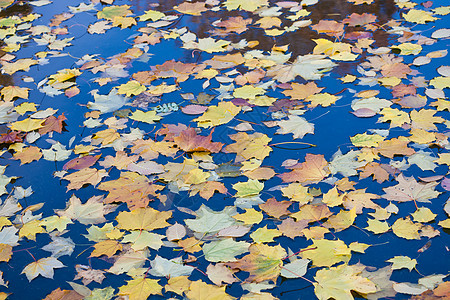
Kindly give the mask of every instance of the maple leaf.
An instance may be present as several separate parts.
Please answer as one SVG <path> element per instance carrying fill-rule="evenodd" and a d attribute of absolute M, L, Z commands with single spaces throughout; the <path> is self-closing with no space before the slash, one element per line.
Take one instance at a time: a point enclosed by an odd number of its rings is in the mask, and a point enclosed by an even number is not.
<path fill-rule="evenodd" d="M 437 197 L 440 193 L 434 189 L 438 183 L 436 182 L 423 183 L 419 183 L 412 177 L 405 177 L 402 173 L 395 179 L 398 181 L 397 185 L 385 188 L 382 189 L 386 194 L 382 195 L 385 199 L 390 200 L 402 202 L 412 201 L 423 202 L 430 202 L 429 200 Z"/>
<path fill-rule="evenodd" d="M 277 125 L 280 127 L 276 133 L 280 134 L 293 133 L 294 139 L 303 138 L 307 133 L 314 134 L 314 124 L 308 122 L 305 118 L 294 115 L 290 115 L 287 120 L 277 121 Z"/>
<path fill-rule="evenodd" d="M 190 284 L 188 293 L 187 291 L 186 295 L 189 299 L 196 300 L 217 299 L 232 300 L 236 298 L 232 297 L 225 292 L 225 286 L 221 287 L 216 286 L 208 284 L 200 280 L 197 281 L 194 281 Z"/>
<path fill-rule="evenodd" d="M 408 218 L 402 219 L 404 218 L 400 218 L 396 220 L 392 226 L 392 229 L 395 235 L 407 239 L 420 239 L 419 230 L 422 226 L 421 224 L 415 223 L 414 223 Z"/>
<path fill-rule="evenodd" d="M 236 243 L 233 239 L 230 238 L 219 241 L 214 241 L 203 245 L 202 249 L 205 255 L 205 259 L 212 262 L 227 262 L 236 261 L 235 256 L 242 254 L 248 251 L 250 244 L 242 241 Z"/>
<path fill-rule="evenodd" d="M 312 260 L 313 266 L 325 266 L 330 267 L 337 263 L 342 262 L 346 263 L 351 259 L 350 250 L 343 241 L 339 240 L 330 240 L 323 239 L 319 240 L 313 240 L 313 244 L 300 254 L 303 259 L 308 259 Z"/>
<path fill-rule="evenodd" d="M 411 271 L 415 267 L 417 263 L 416 259 L 412 259 L 406 256 L 396 256 L 386 261 L 387 262 L 391 262 L 392 264 L 391 268 L 394 270 L 398 269 L 407 268 Z"/>
<path fill-rule="evenodd" d="M 325 55 L 318 55 L 308 54 L 304 56 L 298 56 L 292 64 L 288 65 L 281 64 L 273 66 L 268 70 L 267 75 L 272 77 L 279 82 L 284 83 L 294 80 L 297 76 L 301 76 L 304 80 L 317 80 L 321 78 L 325 74 L 322 74 L 332 69 L 336 64 L 329 59 L 327 59 Z"/>
<path fill-rule="evenodd" d="M 319 33 L 324 33 L 328 35 L 336 37 L 340 37 L 344 32 L 344 24 L 336 21 L 328 20 L 321 20 L 315 25 L 311 26 L 311 28 Z"/>
<path fill-rule="evenodd" d="M 286 256 L 286 252 L 280 245 L 270 246 L 263 244 L 252 244 L 249 249 L 251 253 L 234 262 L 230 262 L 226 264 L 233 269 L 239 269 L 246 272 L 249 272 L 250 274 L 246 281 L 253 282 L 259 282 L 267 280 L 272 280 L 278 277 L 281 271 L 282 264 L 282 259 Z"/>
<path fill-rule="evenodd" d="M 175 6 L 174 5 L 174 9 L 184 14 L 188 14 L 196 16 L 202 15 L 200 14 L 208 10 L 205 6 L 205 2 L 198 2 L 194 3 L 184 2 L 179 5 Z"/>
<path fill-rule="evenodd" d="M 226 194 L 228 190 L 222 182 L 214 181 L 208 181 L 198 184 L 192 186 L 190 192 L 190 196 L 192 196 L 198 193 L 203 198 L 207 200 L 208 200 L 213 196 L 216 191 L 220 193 L 221 194 Z"/>
<path fill-rule="evenodd" d="M 267 6 L 269 4 L 268 0 L 250 0 L 246 1 L 240 0 L 227 0 L 224 4 L 225 7 L 229 10 L 234 10 L 236 9 L 250 11 L 254 11 L 263 6 Z"/>
<path fill-rule="evenodd" d="M 59 288 L 58 288 L 54 290 L 43 299 L 46 300 L 63 299 L 67 299 L 80 300 L 85 299 L 83 295 L 80 294 L 73 290 L 62 290 Z"/>
<path fill-rule="evenodd" d="M 268 229 L 266 225 L 265 227 L 259 228 L 251 234 L 250 235 L 254 242 L 258 244 L 265 243 L 274 242 L 273 238 L 280 236 L 281 236 L 281 232 L 280 232 L 276 229 Z"/>
<path fill-rule="evenodd" d="M 293 171 L 279 175 L 284 182 L 291 182 L 296 181 L 302 183 L 318 183 L 331 173 L 328 169 L 328 162 L 325 160 L 323 155 L 306 154 L 305 158 L 305 162 L 293 166 Z"/>
<path fill-rule="evenodd" d="M 235 207 L 227 207 L 221 212 L 216 212 L 204 205 L 203 205 L 196 211 L 197 217 L 195 220 L 189 219 L 185 220 L 186 225 L 192 230 L 198 232 L 211 234 L 225 228 L 232 226 L 236 224 L 236 220 L 231 217 L 236 214 Z"/>
<path fill-rule="evenodd" d="M 346 23 L 350 26 L 360 26 L 368 24 L 375 22 L 377 18 L 375 15 L 366 13 L 361 14 L 353 13 L 352 14 L 341 22 Z"/>
<path fill-rule="evenodd" d="M 149 207 L 145 208 L 140 208 L 133 210 L 129 212 L 125 211 L 119 213 L 116 219 L 118 223 L 117 227 L 121 229 L 132 230 L 146 230 L 150 231 L 154 229 L 163 228 L 171 225 L 165 221 L 170 218 L 171 218 L 172 212 L 169 211 L 161 212 Z"/>
<path fill-rule="evenodd" d="M 23 88 L 16 86 L 6 86 L 0 90 L 0 94 L 3 96 L 3 100 L 8 102 L 12 100 L 16 97 L 26 99 L 28 99 L 29 92 L 28 94 L 29 89 L 27 88 Z"/>
<path fill-rule="evenodd" d="M 109 212 L 110 207 L 103 205 L 102 201 L 102 197 L 96 196 L 90 197 L 85 204 L 81 204 L 81 200 L 74 195 L 73 194 L 68 203 L 65 210 L 57 210 L 56 213 L 60 216 L 65 216 L 73 220 L 77 220 L 83 224 L 95 224 L 105 222 L 104 214 Z"/>
<path fill-rule="evenodd" d="M 105 203 L 126 202 L 131 209 L 139 207 L 146 207 L 150 200 L 148 196 L 156 196 L 158 191 L 164 188 L 164 186 L 153 184 L 146 176 L 140 175 L 134 172 L 122 172 L 119 179 L 99 183 L 98 189 L 110 192 L 105 199 Z"/>
<path fill-rule="evenodd" d="M 375 293 L 377 290 L 376 285 L 368 279 L 359 275 L 363 268 L 359 267 L 356 265 L 350 265 L 345 264 L 327 269 L 318 270 L 314 278 L 318 283 L 314 283 L 316 296 L 321 300 L 325 300 L 330 298 L 341 299 L 352 299 L 353 297 L 351 293 L 352 290 L 363 294 Z"/>
<path fill-rule="evenodd" d="M 240 112 L 241 108 L 236 106 L 231 102 L 221 102 L 216 106 L 209 106 L 206 112 L 201 116 L 193 120 L 194 122 L 198 122 L 198 126 L 201 127 L 206 128 L 219 125 L 228 123 Z"/>
<path fill-rule="evenodd" d="M 115 17 L 121 16 L 122 17 L 126 16 L 132 13 L 129 9 L 131 7 L 128 5 L 122 5 L 120 6 L 114 5 L 112 6 L 107 6 L 103 8 L 103 10 L 98 12 L 97 14 L 97 18 L 100 19 L 105 18 L 103 19 L 111 20 Z"/>
<path fill-rule="evenodd" d="M 82 185 L 88 184 L 97 185 L 101 181 L 103 177 L 108 176 L 107 172 L 104 170 L 100 170 L 93 168 L 85 168 L 81 170 L 65 176 L 62 178 L 71 182 L 67 185 L 67 190 L 75 189 L 77 190 L 84 186 Z"/>
<path fill-rule="evenodd" d="M 21 151 L 14 154 L 13 158 L 21 161 L 21 165 L 24 164 L 31 163 L 32 161 L 39 160 L 42 156 L 43 155 L 39 147 L 34 146 L 30 146 L 30 147 L 25 148 Z"/>
<path fill-rule="evenodd" d="M 303 220 L 307 220 L 310 222 L 314 222 L 319 221 L 322 219 L 327 218 L 332 214 L 329 209 L 328 206 L 324 204 L 320 205 L 306 204 L 308 205 L 303 205 L 298 212 L 293 213 L 291 216 L 295 218 L 298 221 Z"/>
<path fill-rule="evenodd" d="M 389 140 L 385 140 L 380 142 L 378 147 L 376 148 L 380 154 L 384 156 L 389 158 L 393 158 L 395 154 L 396 155 L 409 155 L 407 156 L 414 154 L 415 152 L 412 148 L 408 148 L 407 144 L 408 146 L 409 141 L 407 138 L 403 137 L 398 137 L 400 138 L 393 138 Z"/>
<path fill-rule="evenodd" d="M 293 239 L 298 236 L 302 236 L 303 235 L 302 230 L 306 228 L 308 225 L 308 220 L 301 220 L 296 222 L 291 218 L 287 218 L 283 220 L 281 224 L 277 225 L 278 230 L 284 235 L 292 239 Z"/>
<path fill-rule="evenodd" d="M 25 132 L 30 132 L 38 129 L 44 127 L 43 122 L 44 124 L 45 120 L 39 119 L 35 119 L 27 118 L 27 119 L 20 121 L 13 122 L 10 127 L 12 131 L 13 130 Z"/>
<path fill-rule="evenodd" d="M 269 198 L 264 204 L 260 204 L 259 207 L 265 212 L 269 215 L 274 217 L 276 218 L 280 218 L 281 216 L 290 214 L 290 213 L 287 209 L 291 206 L 292 202 L 288 201 L 278 201 L 274 198 Z"/>
<path fill-rule="evenodd" d="M 143 278 L 138 278 L 127 281 L 126 285 L 120 287 L 118 295 L 124 296 L 128 296 L 129 300 L 136 300 L 147 299 L 151 295 L 162 295 L 161 290 L 162 292 L 162 286 L 158 284 L 158 280 L 141 277 Z"/>
<path fill-rule="evenodd" d="M 124 94 L 127 96 L 137 95 L 145 91 L 146 89 L 146 87 L 142 85 L 137 81 L 133 80 L 129 81 L 125 84 L 118 86 L 117 94 Z"/>
<path fill-rule="evenodd" d="M 223 264 L 219 263 L 214 265 L 212 264 L 208 265 L 206 272 L 206 275 L 207 273 L 209 279 L 215 284 L 219 286 L 221 286 L 223 282 L 231 284 L 237 281 L 237 280 L 233 275 L 232 271 Z"/>
<path fill-rule="evenodd" d="M 178 136 L 174 137 L 174 141 L 182 151 L 191 152 L 204 151 L 216 153 L 220 151 L 223 145 L 223 143 L 216 142 L 212 142 L 212 134 L 214 130 L 212 130 L 208 136 L 202 136 L 198 135 L 194 128 L 188 128 L 180 133 Z"/>
<path fill-rule="evenodd" d="M 238 192 L 234 195 L 237 197 L 246 197 L 253 196 L 259 194 L 264 187 L 264 184 L 260 182 L 257 180 L 250 179 L 246 182 L 239 182 L 233 185 L 233 188 Z"/>
<path fill-rule="evenodd" d="M 230 138 L 237 142 L 228 145 L 224 148 L 223 152 L 228 153 L 236 153 L 244 159 L 235 159 L 238 161 L 243 160 L 247 160 L 251 158 L 256 158 L 262 160 L 269 155 L 272 149 L 268 144 L 272 139 L 266 135 L 258 132 L 251 134 L 250 135 L 244 132 L 238 132 L 238 133 L 230 135 Z"/>
<path fill-rule="evenodd" d="M 25 273 L 27 278 L 30 282 L 35 278 L 40 275 L 47 278 L 53 279 L 54 273 L 54 268 L 60 268 L 65 267 L 60 261 L 53 257 L 46 257 L 48 258 L 43 258 L 29 264 L 23 269 L 22 274 Z"/>
<path fill-rule="evenodd" d="M 159 277 L 165 277 L 169 278 L 181 276 L 189 276 L 195 268 L 187 265 L 183 265 L 181 257 L 176 258 L 169 260 L 157 255 L 154 260 L 150 261 L 151 267 L 149 273 L 154 276 Z"/>
<path fill-rule="evenodd" d="M 248 29 L 247 26 L 248 25 L 252 23 L 252 19 L 248 18 L 249 19 L 245 19 L 241 16 L 237 16 L 239 17 L 231 17 L 224 21 L 216 22 L 213 23 L 214 26 L 223 27 L 227 28 L 223 31 L 223 33 L 220 31 L 215 31 L 216 34 L 223 34 L 223 35 L 227 34 L 231 32 L 235 32 L 238 34 L 240 34 L 244 32 Z"/>
<path fill-rule="evenodd" d="M 134 251 L 132 248 L 128 251 L 123 251 L 114 263 L 114 265 L 107 271 L 116 275 L 128 272 L 132 269 L 141 268 L 148 259 L 148 251 L 144 250 L 142 251 Z"/>
<path fill-rule="evenodd" d="M 111 257 L 118 251 L 121 251 L 123 247 L 117 241 L 113 240 L 105 240 L 107 241 L 102 241 L 95 244 L 94 246 L 94 250 L 91 254 L 90 256 L 92 257 L 96 257 L 104 255 Z"/>
<path fill-rule="evenodd" d="M 289 96 L 294 100 L 303 100 L 314 94 L 321 92 L 324 88 L 317 87 L 316 83 L 314 82 L 308 82 L 307 84 L 303 84 L 295 83 L 295 82 L 291 84 L 291 89 L 283 91 L 282 93 L 287 96 Z"/>

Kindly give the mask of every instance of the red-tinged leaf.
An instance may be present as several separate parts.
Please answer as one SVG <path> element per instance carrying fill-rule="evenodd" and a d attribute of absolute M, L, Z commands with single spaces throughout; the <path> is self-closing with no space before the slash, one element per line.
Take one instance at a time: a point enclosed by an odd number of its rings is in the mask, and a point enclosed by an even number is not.
<path fill-rule="evenodd" d="M 63 170 L 68 170 L 72 169 L 79 170 L 93 166 L 98 160 L 101 156 L 101 154 L 93 156 L 89 155 L 72 159 L 63 166 Z"/>
<path fill-rule="evenodd" d="M 65 118 L 64 113 L 62 114 L 56 118 L 55 116 L 49 116 L 45 121 L 42 128 L 39 129 L 39 133 L 42 135 L 53 131 L 60 133 L 62 132 L 64 124 L 63 123 L 63 122 L 68 119 Z"/>
<path fill-rule="evenodd" d="M 181 108 L 182 112 L 189 115 L 195 115 L 204 113 L 208 108 L 207 106 L 192 104 L 190 105 L 188 105 Z"/>
<path fill-rule="evenodd" d="M 224 143 L 216 142 L 212 142 L 212 134 L 214 130 L 212 130 L 208 136 L 204 136 L 198 135 L 194 128 L 188 128 L 180 133 L 178 136 L 174 137 L 174 141 L 178 146 L 181 149 L 186 152 L 199 152 L 204 151 L 209 152 L 216 153 L 220 151 Z"/>

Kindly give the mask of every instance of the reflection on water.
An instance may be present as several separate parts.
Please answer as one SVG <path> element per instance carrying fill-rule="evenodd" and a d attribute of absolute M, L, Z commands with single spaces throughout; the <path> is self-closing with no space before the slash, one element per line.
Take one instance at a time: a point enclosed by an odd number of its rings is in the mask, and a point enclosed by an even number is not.
<path fill-rule="evenodd" d="M 316 24 L 321 20 L 334 20 L 340 22 L 353 13 L 361 14 L 366 13 L 375 15 L 377 18 L 377 24 L 383 24 L 391 20 L 397 9 L 393 0 L 376 0 L 370 5 L 354 5 L 346 0 L 321 0 L 316 5 L 305 7 L 311 14 L 306 18 L 311 19 L 312 24 Z M 262 29 L 254 25 L 250 25 L 248 30 L 239 35 L 235 34 L 231 34 L 226 37 L 234 42 L 238 42 L 242 39 L 249 41 L 256 40 L 259 42 L 258 49 L 269 51 L 275 44 L 280 45 L 290 44 L 289 50 L 292 51 L 292 57 L 306 54 L 311 52 L 315 44 L 311 39 L 323 38 L 324 34 L 319 34 L 308 26 L 299 29 L 294 32 L 288 32 L 280 36 L 275 37 L 267 36 Z M 182 16 L 188 19 L 184 21 L 192 32 L 196 33 L 201 38 L 205 38 L 211 36 L 211 32 L 216 28 L 211 24 L 215 21 L 220 19 L 225 20 L 230 17 L 235 17 L 240 16 L 253 19 L 253 23 L 259 19 L 256 14 L 249 13 L 237 10 L 229 11 L 224 8 L 217 12 L 206 11 L 200 16 Z M 136 8 L 135 12 L 142 12 L 149 9 L 155 9 L 155 1 L 135 0 L 130 1 Z M 388 35 L 381 30 L 377 30 L 372 37 L 375 41 L 374 46 L 377 47 L 386 46 L 388 43 L 387 39 Z M 165 1 L 160 1 L 157 10 L 169 13 L 173 11 L 173 7 L 181 3 L 183 1 L 170 0 Z M 348 27 L 345 32 L 358 31 L 364 31 L 363 27 Z M 291 24 L 282 24 L 281 27 L 288 26 Z"/>
<path fill-rule="evenodd" d="M 22 17 L 27 15 L 33 12 L 33 7 L 29 4 L 27 2 L 21 1 L 17 1 L 17 2 L 7 8 L 0 11 L 0 18 L 4 18 L 14 16 Z M 13 77 L 9 75 L 4 74 L 0 74 L 0 85 L 3 86 L 8 86 L 15 85 L 14 82 Z M 0 58 L 4 56 L 6 52 L 0 49 Z M 0 47 L 4 46 L 5 43 L 1 39 L 0 42 Z"/>

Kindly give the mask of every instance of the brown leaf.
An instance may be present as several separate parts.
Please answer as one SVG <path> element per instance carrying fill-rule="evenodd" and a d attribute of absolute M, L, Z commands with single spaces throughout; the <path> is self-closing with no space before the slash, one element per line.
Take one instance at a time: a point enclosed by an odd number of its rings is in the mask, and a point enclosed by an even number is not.
<path fill-rule="evenodd" d="M 282 233 L 284 235 L 292 239 L 293 239 L 298 236 L 302 236 L 304 235 L 301 231 L 307 227 L 308 227 L 308 220 L 305 220 L 295 221 L 291 218 L 287 218 L 283 220 L 281 224 L 277 226 L 278 228 Z"/>
<path fill-rule="evenodd" d="M 380 142 L 378 147 L 376 148 L 380 154 L 384 156 L 389 158 L 393 158 L 395 154 L 396 155 L 409 155 L 407 156 L 414 154 L 415 152 L 412 148 L 408 148 L 407 144 L 408 146 L 409 141 L 407 138 L 403 137 L 398 137 L 400 138 L 393 138 L 389 140 L 385 140 Z"/>
<path fill-rule="evenodd" d="M 290 212 L 286 209 L 293 203 L 290 201 L 278 201 L 274 198 L 269 198 L 264 204 L 260 204 L 259 207 L 265 212 L 269 215 L 274 217 L 276 218 L 280 218 L 281 216 L 290 214 Z"/>

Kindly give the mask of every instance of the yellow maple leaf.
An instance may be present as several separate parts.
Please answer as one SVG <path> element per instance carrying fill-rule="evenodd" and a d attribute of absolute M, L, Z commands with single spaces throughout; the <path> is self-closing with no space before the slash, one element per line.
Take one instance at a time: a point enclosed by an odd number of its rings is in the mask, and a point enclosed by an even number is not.
<path fill-rule="evenodd" d="M 143 277 L 139 278 L 133 279 L 129 281 L 128 280 L 126 285 L 119 287 L 119 291 L 118 295 L 124 296 L 128 296 L 129 300 L 142 300 L 146 299 L 151 295 L 162 295 L 161 290 L 162 292 L 162 286 L 158 284 L 158 280 Z"/>
<path fill-rule="evenodd" d="M 2 68 L 3 72 L 9 75 L 11 75 L 21 70 L 25 71 L 29 71 L 30 66 L 38 64 L 38 62 L 39 61 L 28 58 L 24 58 L 26 59 L 20 59 L 12 63 L 6 62 L 2 62 Z"/>
<path fill-rule="evenodd" d="M 140 208 L 133 210 L 130 212 L 125 211 L 120 213 L 116 218 L 119 224 L 116 226 L 121 229 L 132 230 L 146 230 L 150 231 L 154 229 L 163 228 L 171 225 L 165 221 L 170 218 L 173 212 L 169 211 L 158 211 L 152 208 L 148 207 L 146 208 Z"/>
<path fill-rule="evenodd" d="M 207 172 L 205 172 L 202 170 L 197 168 L 189 171 L 188 174 L 184 175 L 184 182 L 187 184 L 199 184 L 204 182 L 210 177 L 211 173 Z"/>
<path fill-rule="evenodd" d="M 136 19 L 132 17 L 128 17 L 116 16 L 118 17 L 114 17 L 113 20 L 112 26 L 116 26 L 122 28 L 122 29 L 130 27 L 137 24 Z"/>
<path fill-rule="evenodd" d="M 233 93 L 233 96 L 237 98 L 250 99 L 255 99 L 257 95 L 262 95 L 266 92 L 263 88 L 259 87 L 255 87 L 251 85 L 245 85 L 243 86 L 235 89 Z"/>
<path fill-rule="evenodd" d="M 186 294 L 187 298 L 193 300 L 231 300 L 235 298 L 227 294 L 225 291 L 226 286 L 219 287 L 219 286 L 208 284 L 200 280 L 191 282 L 190 287 L 189 285 L 189 290 Z"/>
<path fill-rule="evenodd" d="M 306 98 L 306 101 L 310 101 L 310 103 L 308 106 L 313 108 L 319 105 L 323 106 L 321 107 L 326 107 L 331 105 L 332 104 L 333 104 L 343 96 L 337 96 L 327 93 L 318 93 L 320 94 L 315 94 L 310 96 Z"/>
<path fill-rule="evenodd" d="M 64 216 L 58 217 L 60 216 L 54 215 L 46 218 L 42 220 L 42 225 L 46 227 L 47 232 L 50 232 L 56 229 L 57 231 L 61 232 L 65 230 L 68 224 L 72 224 L 73 222 L 68 217 Z"/>
<path fill-rule="evenodd" d="M 232 216 L 236 220 L 244 222 L 245 225 L 257 224 L 261 222 L 263 219 L 263 214 L 259 211 L 254 210 L 256 209 L 251 208 L 249 209 L 245 209 L 245 213 L 240 214 Z"/>
<path fill-rule="evenodd" d="M 115 141 L 116 139 L 120 138 L 120 134 L 113 128 L 109 128 L 104 130 L 96 132 L 94 136 L 93 135 L 93 139 L 102 139 L 101 143 L 102 145 L 106 145 L 111 143 Z"/>
<path fill-rule="evenodd" d="M 425 223 L 433 221 L 437 215 L 438 214 L 434 214 L 429 208 L 423 207 L 419 207 L 415 212 L 411 214 L 416 222 Z"/>
<path fill-rule="evenodd" d="M 289 198 L 293 201 L 299 202 L 301 206 L 302 205 L 306 204 L 313 200 L 314 197 L 310 194 L 308 192 L 308 188 L 299 183 L 292 183 L 287 186 L 288 187 L 283 187 L 281 190 L 284 196 Z"/>
<path fill-rule="evenodd" d="M 450 166 L 450 153 L 439 153 L 439 158 L 433 161 L 439 164 L 444 164 Z"/>
<path fill-rule="evenodd" d="M 408 113 L 405 112 L 400 110 L 387 107 L 388 108 L 383 108 L 379 113 L 383 116 L 379 118 L 380 123 L 381 122 L 390 122 L 390 128 L 396 127 L 400 127 L 404 124 L 409 124 L 410 120 Z"/>
<path fill-rule="evenodd" d="M 400 50 L 400 55 L 415 55 L 419 54 L 422 50 L 422 46 L 418 44 L 415 44 L 407 42 L 399 45 L 397 45 L 391 46 L 391 48 Z"/>
<path fill-rule="evenodd" d="M 392 229 L 395 235 L 407 239 L 420 239 L 419 230 L 422 226 L 421 224 L 413 223 L 409 218 L 403 219 L 404 218 L 400 218 L 396 220 L 392 226 Z"/>
<path fill-rule="evenodd" d="M 101 181 L 103 177 L 108 176 L 107 171 L 103 169 L 89 168 L 84 168 L 84 169 L 67 175 L 62 178 L 71 182 L 67 185 L 67 190 L 75 189 L 77 190 L 81 188 L 85 184 L 97 185 Z"/>
<path fill-rule="evenodd" d="M 7 86 L 3 88 L 2 88 L 0 92 L 3 97 L 4 102 L 5 101 L 10 101 L 14 99 L 16 97 L 24 99 L 28 99 L 29 93 L 28 94 L 29 88 L 23 88 L 16 86 Z"/>
<path fill-rule="evenodd" d="M 19 231 L 19 237 L 25 237 L 31 240 L 35 240 L 36 238 L 36 234 L 38 233 L 42 233 L 46 232 L 45 230 L 42 226 L 42 221 L 40 220 L 33 220 L 26 223 L 25 223 Z"/>
<path fill-rule="evenodd" d="M 44 127 L 44 125 L 45 119 L 35 119 L 27 118 L 27 119 L 20 121 L 18 121 L 11 123 L 10 129 L 13 130 L 25 132 L 30 132 L 38 129 Z"/>
<path fill-rule="evenodd" d="M 272 149 L 268 144 L 272 139 L 266 135 L 258 132 L 251 134 L 250 135 L 244 132 L 238 132 L 238 133 L 230 135 L 230 138 L 236 142 L 232 144 L 227 145 L 223 151 L 223 152 L 228 153 L 237 153 L 238 157 L 235 159 L 238 161 L 249 160 L 247 159 L 256 158 L 262 160 L 269 155 Z"/>
<path fill-rule="evenodd" d="M 246 197 L 258 195 L 262 190 L 264 188 L 264 184 L 263 183 L 253 179 L 250 179 L 246 182 L 239 182 L 235 184 L 233 184 L 233 188 L 238 191 L 237 192 L 234 197 Z"/>
<path fill-rule="evenodd" d="M 138 95 L 146 90 L 146 89 L 147 88 L 137 81 L 133 80 L 131 80 L 126 83 L 119 86 L 118 87 L 117 93 L 120 94 L 126 94 L 126 96 Z"/>
<path fill-rule="evenodd" d="M 330 217 L 326 223 L 324 223 L 324 226 L 328 228 L 334 228 L 336 232 L 342 231 L 342 230 L 346 229 L 352 225 L 356 217 L 356 208 L 354 207 L 349 211 L 342 210 L 336 215 L 334 215 Z"/>
<path fill-rule="evenodd" d="M 104 240 L 106 241 L 101 241 L 95 244 L 94 246 L 94 250 L 91 254 L 90 257 L 98 257 L 104 255 L 111 257 L 118 251 L 121 251 L 123 247 L 120 243 L 114 240 Z"/>
<path fill-rule="evenodd" d="M 446 120 L 444 118 L 435 116 L 433 115 L 437 112 L 436 110 L 428 109 L 422 109 L 418 111 L 415 110 L 411 111 L 410 115 L 411 119 L 411 124 L 412 128 L 416 128 L 425 130 L 430 131 L 437 131 L 437 127 L 433 124 L 436 123 L 442 123 Z"/>
<path fill-rule="evenodd" d="M 166 16 L 165 15 L 165 14 L 161 12 L 153 10 L 146 10 L 144 14 L 139 17 L 139 21 L 146 21 L 150 20 L 153 21 L 157 21 Z"/>
<path fill-rule="evenodd" d="M 364 268 L 364 266 L 360 267 L 356 265 L 351 266 L 346 264 L 331 268 L 318 270 L 314 278 L 318 283 L 314 283 L 316 296 L 321 300 L 325 300 L 330 298 L 346 300 L 353 299 L 352 290 L 362 294 L 376 293 L 377 289 L 376 285 L 368 279 L 359 275 Z"/>
<path fill-rule="evenodd" d="M 237 9 L 241 10 L 252 11 L 252 12 L 263 6 L 268 6 L 270 1 L 266 0 L 227 0 L 224 4 L 228 11 L 229 10 L 233 10 Z"/>
<path fill-rule="evenodd" d="M 161 116 L 158 116 L 156 112 L 157 111 L 152 110 L 150 111 L 144 112 L 140 110 L 136 110 L 136 111 L 132 113 L 133 114 L 128 117 L 133 120 L 142 122 L 150 124 L 154 124 L 156 122 L 154 121 L 159 121 L 161 118 Z"/>
<path fill-rule="evenodd" d="M 322 202 L 326 204 L 330 207 L 341 205 L 346 194 L 339 194 L 338 190 L 337 190 L 336 186 L 335 186 L 327 192 L 327 193 L 323 195 L 323 199 Z"/>
<path fill-rule="evenodd" d="M 308 259 L 312 260 L 313 266 L 325 266 L 329 267 L 337 263 L 342 262 L 346 263 L 350 260 L 351 256 L 351 251 L 343 241 L 339 240 L 330 240 L 323 239 L 319 240 L 313 240 L 313 245 L 306 248 L 307 250 L 301 252 L 300 254 L 303 259 Z"/>
<path fill-rule="evenodd" d="M 71 79 L 78 76 L 82 74 L 78 69 L 64 69 L 58 71 L 57 74 L 54 74 L 50 76 L 49 77 L 48 85 L 52 85 L 56 83 L 61 83 Z"/>
<path fill-rule="evenodd" d="M 406 21 L 419 24 L 424 24 L 431 21 L 437 20 L 437 18 L 433 16 L 431 12 L 415 9 L 410 9 L 407 13 L 403 13 L 403 17 Z"/>
<path fill-rule="evenodd" d="M 277 229 L 268 229 L 266 224 L 266 226 L 262 228 L 259 228 L 250 235 L 250 236 L 253 240 L 256 243 L 266 243 L 273 242 L 273 238 L 281 236 L 283 234 Z"/>
<path fill-rule="evenodd" d="M 199 127 L 208 128 L 212 126 L 216 126 L 227 123 L 230 121 L 240 112 L 241 108 L 235 105 L 231 102 L 221 102 L 216 106 L 209 106 L 207 111 L 201 116 L 192 121 L 197 122 Z"/>
<path fill-rule="evenodd" d="M 25 114 L 27 112 L 35 112 L 36 110 L 36 104 L 34 103 L 29 102 L 25 102 L 21 104 L 20 105 L 15 107 L 15 111 L 21 115 Z"/>
<path fill-rule="evenodd" d="M 364 228 L 376 234 L 380 234 L 388 231 L 390 228 L 389 224 L 387 222 L 383 222 L 376 219 L 369 219 L 368 222 L 367 220 L 368 226 Z"/>
<path fill-rule="evenodd" d="M 183 295 L 183 293 L 188 291 L 191 282 L 188 278 L 188 276 L 180 276 L 176 277 L 171 277 L 168 281 L 167 285 L 165 285 L 165 291 L 173 292 L 179 295 Z"/>

